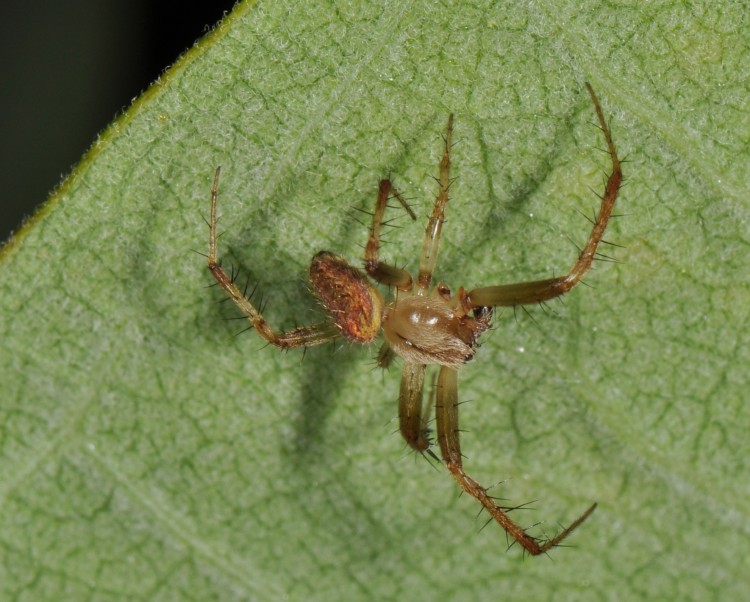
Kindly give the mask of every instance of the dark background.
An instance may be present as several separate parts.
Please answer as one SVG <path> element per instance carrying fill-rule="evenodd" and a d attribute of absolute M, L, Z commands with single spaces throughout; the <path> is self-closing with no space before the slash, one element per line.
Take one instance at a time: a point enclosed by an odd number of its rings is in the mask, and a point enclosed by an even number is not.
<path fill-rule="evenodd" d="M 0 113 L 0 171 L 3 197 L 0 206 L 0 244 L 42 203 L 85 153 L 100 132 L 186 50 L 220 20 L 225 11 L 230 11 L 236 0 L 205 1 L 197 4 L 142 0 L 118 1 L 82 0 L 41 4 L 11 0 L 0 8 Z"/>

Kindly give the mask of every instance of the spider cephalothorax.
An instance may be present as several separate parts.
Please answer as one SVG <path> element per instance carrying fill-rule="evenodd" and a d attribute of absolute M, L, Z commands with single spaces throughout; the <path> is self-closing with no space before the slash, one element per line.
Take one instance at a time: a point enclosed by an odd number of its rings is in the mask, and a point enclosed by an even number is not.
<path fill-rule="evenodd" d="M 477 349 L 479 336 L 490 326 L 490 316 L 488 312 L 482 312 L 479 319 L 464 312 L 461 307 L 452 302 L 449 289 L 440 284 L 433 295 L 426 296 L 414 295 L 399 300 L 387 309 L 382 327 L 386 342 L 395 354 L 410 362 L 428 365 L 432 364 L 454 368 L 458 368 L 473 358 Z"/>
<path fill-rule="evenodd" d="M 457 370 L 475 356 L 481 334 L 489 328 L 494 307 L 540 303 L 567 293 L 582 279 L 591 266 L 613 209 L 622 180 L 621 164 L 593 88 L 587 85 L 612 163 L 598 213 L 588 240 L 568 274 L 548 279 L 465 290 L 461 287 L 455 295 L 442 283 L 431 287 L 449 195 L 453 115 L 449 117 L 438 179 L 439 189 L 425 233 L 416 281 L 407 270 L 379 261 L 380 243 L 385 211 L 391 198 L 397 199 L 413 220 L 417 217 L 388 178 L 381 181 L 364 256 L 364 270 L 354 267 L 341 257 L 326 251 L 316 254 L 311 263 L 309 275 L 313 290 L 327 312 L 328 318 L 324 323 L 280 333 L 274 331 L 249 299 L 218 264 L 216 234 L 219 169 L 216 170 L 211 200 L 208 266 L 217 282 L 245 314 L 262 337 L 278 348 L 309 347 L 340 338 L 359 343 L 371 343 L 382 329 L 384 342 L 378 357 L 380 366 L 387 366 L 396 355 L 402 358 L 403 365 L 399 399 L 400 433 L 414 450 L 432 455 L 428 424 L 432 403 L 424 403 L 423 394 L 426 366 L 440 365 L 435 396 L 436 437 L 444 463 L 463 491 L 476 498 L 513 539 L 532 555 L 541 554 L 556 546 L 587 518 L 595 508 L 595 503 L 569 526 L 550 539 L 542 540 L 530 535 L 507 515 L 511 508 L 499 506 L 483 487 L 464 472 L 458 425 Z M 369 278 L 395 291 L 394 299 L 386 302 Z"/>

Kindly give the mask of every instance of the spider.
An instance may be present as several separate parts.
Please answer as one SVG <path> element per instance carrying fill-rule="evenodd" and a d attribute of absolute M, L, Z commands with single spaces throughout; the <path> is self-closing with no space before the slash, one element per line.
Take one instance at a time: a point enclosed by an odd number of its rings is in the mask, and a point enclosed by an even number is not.
<path fill-rule="evenodd" d="M 596 507 L 595 502 L 578 518 L 552 538 L 544 539 L 533 536 L 508 516 L 512 508 L 499 506 L 487 490 L 464 471 L 459 437 L 457 370 L 473 358 L 479 345 L 479 336 L 490 328 L 493 308 L 542 303 L 566 293 L 580 282 L 591 266 L 614 206 L 622 180 L 621 164 L 598 100 L 591 86 L 586 83 L 606 143 L 612 166 L 590 236 L 567 275 L 547 279 L 465 290 L 462 286 L 455 295 L 444 283 L 431 287 L 447 205 L 449 200 L 453 114 L 449 116 L 437 181 L 439 189 L 425 232 L 416 282 L 407 270 L 380 261 L 381 232 L 389 200 L 395 198 L 413 220 L 417 217 L 389 179 L 383 179 L 380 184 L 364 255 L 364 271 L 351 265 L 344 258 L 323 250 L 313 257 L 309 271 L 311 286 L 327 313 L 326 322 L 278 333 L 267 323 L 259 310 L 221 267 L 217 258 L 217 208 L 220 167 L 216 169 L 211 195 L 208 267 L 218 284 L 246 316 L 263 339 L 281 349 L 316 346 L 339 338 L 358 343 L 371 343 L 382 328 L 384 340 L 378 356 L 379 365 L 386 367 L 396 355 L 403 359 L 399 399 L 400 433 L 412 450 L 435 457 L 429 424 L 432 403 L 423 401 L 426 365 L 439 365 L 435 399 L 436 437 L 444 463 L 463 491 L 475 498 L 510 537 L 532 555 L 542 554 L 559 544 L 590 516 Z M 368 277 L 396 291 L 395 300 L 385 301 Z"/>

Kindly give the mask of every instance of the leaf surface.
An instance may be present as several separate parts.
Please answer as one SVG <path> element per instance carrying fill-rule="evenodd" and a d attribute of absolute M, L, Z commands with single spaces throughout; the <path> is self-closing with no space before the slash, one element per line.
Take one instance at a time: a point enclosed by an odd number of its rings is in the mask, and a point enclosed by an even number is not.
<path fill-rule="evenodd" d="M 750 590 L 747 547 L 750 524 L 748 367 L 748 185 L 750 178 L 748 12 L 738 3 L 714 3 L 708 8 L 669 3 L 603 5 L 597 2 L 399 2 L 244 2 L 109 128 L 41 211 L 2 251 L 0 286 L 0 598 L 11 600 L 243 600 L 532 599 L 536 600 L 743 599 Z M 420 216 L 417 224 L 397 214 L 382 255 L 415 271 L 447 114 L 456 113 L 453 186 L 437 277 L 455 289 L 545 277 L 568 269 L 590 226 L 580 214 L 594 211 L 608 165 L 584 82 L 596 88 L 620 150 L 629 160 L 617 218 L 606 236 L 619 263 L 602 263 L 563 303 L 524 312 L 501 311 L 479 354 L 459 375 L 467 470 L 482 482 L 511 504 L 539 500 L 516 518 L 548 534 L 598 500 L 598 511 L 552 557 L 524 561 L 494 524 L 483 530 L 474 501 L 460 496 L 445 470 L 412 458 L 395 432 L 398 366 L 383 375 L 373 369 L 374 348 L 337 347 L 279 354 L 238 323 L 204 266 L 209 195 L 214 168 L 222 164 L 220 254 L 261 290 L 270 323 L 283 328 L 320 318 L 304 279 L 308 260 L 318 250 L 329 249 L 357 261 L 368 229 L 352 219 L 353 209 L 372 210 L 379 179 L 389 174 Z"/>

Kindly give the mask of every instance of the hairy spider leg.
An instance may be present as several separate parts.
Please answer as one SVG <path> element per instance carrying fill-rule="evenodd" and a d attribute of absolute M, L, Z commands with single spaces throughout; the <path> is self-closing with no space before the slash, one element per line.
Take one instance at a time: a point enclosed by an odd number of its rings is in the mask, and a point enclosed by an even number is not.
<path fill-rule="evenodd" d="M 411 448 L 420 452 L 429 452 L 430 444 L 428 423 L 430 412 L 430 403 L 424 403 L 423 394 L 426 366 L 405 361 L 403 365 L 399 396 L 399 418 L 401 435 Z M 420 263 L 416 295 L 428 295 L 433 272 L 436 265 L 442 228 L 445 218 L 445 209 L 449 199 L 448 191 L 450 184 L 450 152 L 451 148 L 454 116 L 450 113 L 447 124 L 443 152 L 439 168 L 438 184 L 439 188 L 430 218 L 426 227 L 420 258 Z M 391 356 L 386 343 L 379 356 L 379 365 L 387 365 L 385 358 L 390 362 Z M 411 291 L 411 287 L 403 290 Z M 411 285 L 411 275 L 409 281 Z"/>
<path fill-rule="evenodd" d="M 367 272 L 372 278 L 384 285 L 396 288 L 401 291 L 411 291 L 413 284 L 411 273 L 403 269 L 395 267 L 380 261 L 379 256 L 382 228 L 385 223 L 383 218 L 390 198 L 397 198 L 410 217 L 415 220 L 416 216 L 403 197 L 396 189 L 389 179 L 382 179 L 379 184 L 379 190 L 367 244 L 365 250 L 365 258 L 364 265 Z"/>
<path fill-rule="evenodd" d="M 543 554 L 557 545 L 582 523 L 583 523 L 594 510 L 597 504 L 593 504 L 575 521 L 552 538 L 544 541 L 530 535 L 508 516 L 508 509 L 498 505 L 485 488 L 465 473 L 463 468 L 459 434 L 458 411 L 457 370 L 447 367 L 441 367 L 438 378 L 436 404 L 437 437 L 445 464 L 463 491 L 477 499 L 497 523 L 517 542 L 528 552 L 533 555 Z"/>
<path fill-rule="evenodd" d="M 248 318 L 260 336 L 273 345 L 282 349 L 287 349 L 297 347 L 309 347 L 325 343 L 339 337 L 341 333 L 333 323 L 326 322 L 308 327 L 299 327 L 287 332 L 278 333 L 270 327 L 260 312 L 237 286 L 233 280 L 220 266 L 217 259 L 217 217 L 218 189 L 221 168 L 217 167 L 211 194 L 211 208 L 209 226 L 209 241 L 208 268 L 220 286 L 238 307 Z"/>
<path fill-rule="evenodd" d="M 587 83 L 587 88 L 593 102 L 601 128 L 605 136 L 613 166 L 602 199 L 601 207 L 588 242 L 568 275 L 564 277 L 513 285 L 475 289 L 468 294 L 461 290 L 459 296 L 462 312 L 479 312 L 479 319 L 490 320 L 489 307 L 539 302 L 564 294 L 577 284 L 590 267 L 612 211 L 622 179 L 621 167 L 610 132 L 592 87 Z M 543 554 L 562 542 L 566 537 L 588 518 L 597 505 L 591 505 L 581 516 L 551 539 L 543 541 L 531 536 L 508 516 L 508 510 L 497 505 L 486 489 L 464 472 L 461 454 L 458 421 L 457 371 L 442 365 L 438 379 L 436 401 L 437 436 L 444 462 L 461 489 L 479 501 L 501 527 L 531 555 Z M 420 452 L 429 451 L 426 424 L 430 411 L 422 404 L 425 366 L 404 362 L 399 400 L 400 408 L 401 433 L 410 446 Z M 436 264 L 439 242 L 450 183 L 450 151 L 452 128 L 452 115 L 449 120 L 443 157 L 440 164 L 439 191 L 425 234 L 420 262 L 417 294 L 428 295 L 433 271 Z"/>
<path fill-rule="evenodd" d="M 379 184 L 379 189 L 367 243 L 365 249 L 364 267 L 367 273 L 377 282 L 404 292 L 412 291 L 413 285 L 413 280 L 411 275 L 408 271 L 380 261 L 379 255 L 380 251 L 382 229 L 385 224 L 384 215 L 390 198 L 396 197 L 413 221 L 417 218 L 411 208 L 389 179 L 382 179 Z M 383 341 L 377 357 L 377 365 L 381 368 L 387 368 L 392 362 L 395 356 L 387 342 Z"/>
<path fill-rule="evenodd" d="M 405 361 L 403 366 L 399 397 L 399 416 L 400 432 L 403 438 L 411 448 L 421 453 L 429 451 L 430 445 L 428 422 L 429 418 L 429 404 L 423 404 L 423 394 L 426 366 Z"/>
<path fill-rule="evenodd" d="M 438 181 L 439 191 L 434 204 L 432 213 L 426 227 L 420 259 L 420 264 L 417 282 L 418 286 L 417 295 L 429 295 L 429 290 L 438 255 L 440 238 L 445 218 L 445 209 L 449 200 L 450 174 L 451 163 L 450 154 L 452 143 L 453 122 L 454 116 L 450 113 L 444 139 L 444 152 L 440 163 Z"/>
<path fill-rule="evenodd" d="M 600 126 L 605 138 L 612 164 L 612 171 L 607 180 L 598 215 L 594 223 L 588 240 L 568 274 L 561 277 L 504 285 L 477 288 L 467 293 L 460 294 L 462 307 L 466 312 L 478 307 L 512 306 L 537 303 L 552 299 L 566 293 L 579 283 L 590 268 L 596 256 L 598 247 L 612 213 L 622 180 L 621 162 L 618 157 L 612 137 L 596 95 L 590 84 L 586 83 L 587 88 L 594 106 Z"/>
<path fill-rule="evenodd" d="M 413 289 L 413 278 L 407 270 L 380 261 L 379 256 L 382 227 L 385 223 L 384 216 L 390 198 L 396 197 L 413 221 L 417 217 L 389 179 L 382 179 L 379 185 L 379 190 L 365 253 L 365 269 L 372 278 L 379 282 L 402 292 L 410 293 Z M 422 434 L 426 429 L 421 426 L 422 385 L 424 378 L 424 366 L 421 367 L 421 376 L 416 373 L 417 366 L 413 365 L 408 370 L 406 366 L 402 373 L 400 404 L 400 416 L 404 417 L 402 424 L 402 435 L 416 449 L 423 451 L 428 448 L 429 444 Z M 423 255 L 432 251 L 432 262 L 427 277 L 427 290 L 436 259 L 437 243 L 444 218 L 444 209 L 447 199 L 448 173 L 440 181 L 441 185 L 436 206 L 425 236 Z M 388 368 L 395 356 L 385 340 L 378 354 L 377 363 L 380 368 Z M 441 166 L 445 163 L 449 167 L 449 138 L 451 134 L 453 115 L 449 119 L 445 153 Z M 415 391 L 415 397 L 409 396 L 408 391 Z M 428 247 L 428 241 L 432 241 L 432 245 Z"/>

